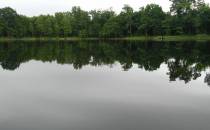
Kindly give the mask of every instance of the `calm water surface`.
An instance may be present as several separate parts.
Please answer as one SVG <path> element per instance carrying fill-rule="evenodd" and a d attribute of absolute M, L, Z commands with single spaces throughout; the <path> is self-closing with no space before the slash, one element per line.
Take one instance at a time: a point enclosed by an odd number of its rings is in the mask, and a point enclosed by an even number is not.
<path fill-rule="evenodd" d="M 174 42 L 170 43 L 154 42 L 116 42 L 110 42 L 39 42 L 33 42 L 29 43 L 25 42 L 3 43 L 0 44 L 0 61 L 1 65 L 0 72 L 0 130 L 206 130 L 210 129 L 210 89 L 208 84 L 210 84 L 210 42 Z"/>

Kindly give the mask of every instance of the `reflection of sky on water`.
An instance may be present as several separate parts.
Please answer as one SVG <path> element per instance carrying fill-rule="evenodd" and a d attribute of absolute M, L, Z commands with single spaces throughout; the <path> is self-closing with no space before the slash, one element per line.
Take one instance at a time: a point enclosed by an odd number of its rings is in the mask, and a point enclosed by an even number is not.
<path fill-rule="evenodd" d="M 188 130 L 209 129 L 210 112 L 209 110 L 210 106 L 209 102 L 210 94 L 210 88 L 202 81 L 205 77 L 205 72 L 203 72 L 201 77 L 186 84 L 182 81 L 169 82 L 168 76 L 166 74 L 168 70 L 167 65 L 163 64 L 157 71 L 150 72 L 140 69 L 135 65 L 127 71 L 123 71 L 120 63 L 115 63 L 111 68 L 105 65 L 96 67 L 88 65 L 79 70 L 75 70 L 72 65 L 59 65 L 54 62 L 51 63 L 47 62 L 43 63 L 39 61 L 30 61 L 21 65 L 18 69 L 11 71 L 0 69 L 0 101 L 1 105 L 0 112 L 0 129 L 17 130 L 56 130 L 60 129 L 86 130 L 137 130 L 141 129 L 148 130 L 162 130 L 166 129 L 175 130 Z"/>

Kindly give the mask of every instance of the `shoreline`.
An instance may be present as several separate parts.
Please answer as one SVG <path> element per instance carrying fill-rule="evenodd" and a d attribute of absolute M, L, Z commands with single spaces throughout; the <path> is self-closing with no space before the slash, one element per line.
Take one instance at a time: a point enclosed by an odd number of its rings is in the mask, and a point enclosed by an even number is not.
<path fill-rule="evenodd" d="M 190 41 L 210 41 L 210 35 L 180 35 L 178 36 L 163 36 L 163 38 L 162 40 L 162 36 L 147 36 L 149 37 L 143 36 L 134 36 L 130 37 L 112 38 L 88 38 L 72 37 L 68 37 L 64 38 L 60 37 L 32 37 L 14 38 L 14 37 L 12 38 L 0 37 L 0 42 L 19 41 L 89 41 L 93 40 L 94 41 L 99 40 L 110 41 L 108 40 L 125 41 L 162 41 L 167 42 Z"/>

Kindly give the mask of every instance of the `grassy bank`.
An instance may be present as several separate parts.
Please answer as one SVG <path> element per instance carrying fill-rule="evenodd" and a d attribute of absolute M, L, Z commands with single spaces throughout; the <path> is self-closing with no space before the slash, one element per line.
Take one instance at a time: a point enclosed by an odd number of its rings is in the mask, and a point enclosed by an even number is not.
<path fill-rule="evenodd" d="M 144 41 L 148 40 L 153 41 L 210 41 L 210 35 L 180 35 L 178 36 L 154 36 L 147 37 L 143 36 L 131 37 L 122 38 L 125 40 L 131 40 Z"/>
<path fill-rule="evenodd" d="M 71 37 L 65 38 L 53 37 L 49 37 L 33 38 L 27 37 L 29 38 L 0 38 L 0 42 L 13 41 L 46 41 L 51 41 L 49 40 L 58 41 L 72 41 L 89 40 L 122 40 L 145 41 L 210 41 L 210 35 L 181 35 L 177 36 L 147 36 L 149 37 L 143 36 L 136 36 L 132 37 L 116 38 L 87 38 Z"/>
<path fill-rule="evenodd" d="M 75 41 L 82 40 L 82 38 L 76 37 L 61 38 L 57 37 L 38 37 L 40 38 L 36 37 L 29 37 L 25 38 L 27 37 L 23 38 L 9 38 L 1 37 L 0 40 L 1 42 L 12 41 L 51 41 L 49 40 L 58 41 Z"/>

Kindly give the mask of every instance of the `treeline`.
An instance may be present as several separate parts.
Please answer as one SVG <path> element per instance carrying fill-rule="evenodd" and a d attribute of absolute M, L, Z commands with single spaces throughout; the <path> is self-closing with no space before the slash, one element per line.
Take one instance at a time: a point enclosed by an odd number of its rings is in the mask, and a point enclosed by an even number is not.
<path fill-rule="evenodd" d="M 150 4 L 145 7 L 140 8 L 139 11 L 134 11 L 133 8 L 128 5 L 125 5 L 120 13 L 118 14 L 111 10 L 93 10 L 88 12 L 83 10 L 79 7 L 74 7 L 68 12 L 64 12 L 56 13 L 53 15 L 42 15 L 34 17 L 30 17 L 19 15 L 16 11 L 9 7 L 4 8 L 0 9 L 0 37 L 105 37 L 103 38 L 114 37 L 136 36 L 143 35 L 149 36 L 158 35 L 183 35 L 206 34 L 210 34 L 210 6 L 202 0 L 169 0 L 173 3 L 170 8 L 170 12 L 164 12 L 160 6 L 155 4 Z"/>

